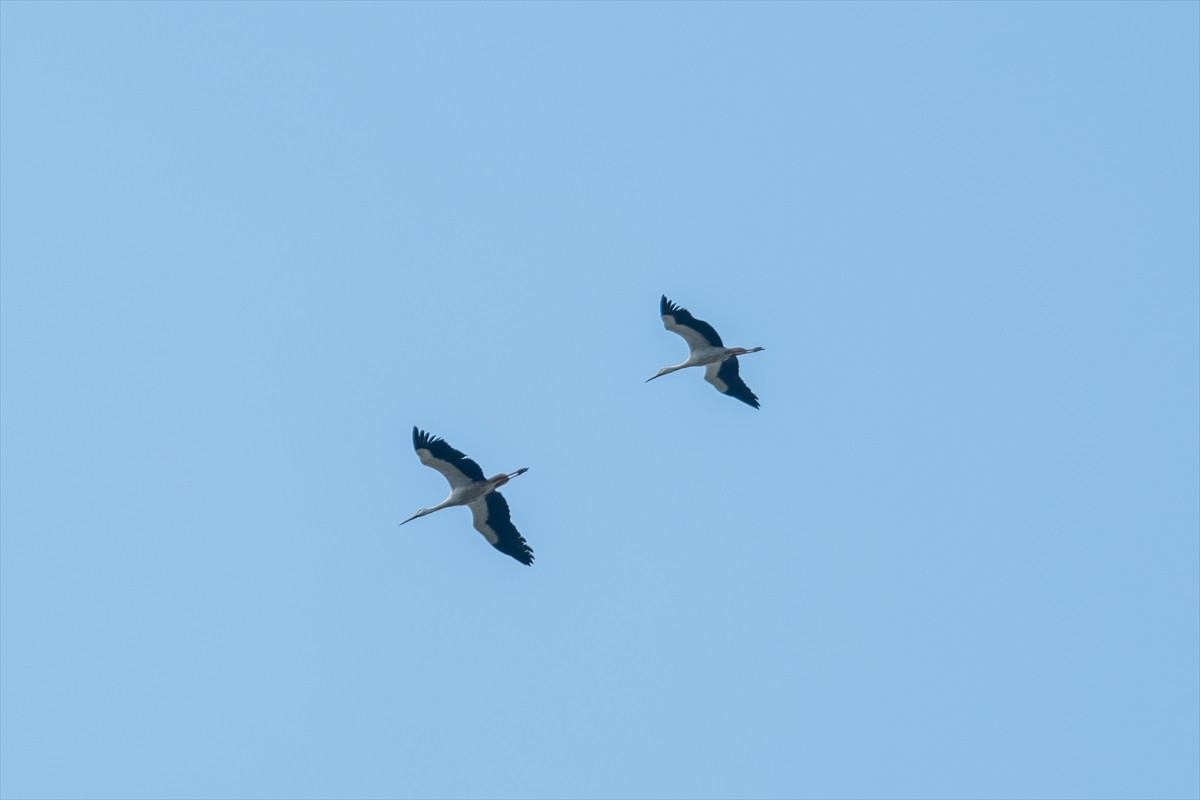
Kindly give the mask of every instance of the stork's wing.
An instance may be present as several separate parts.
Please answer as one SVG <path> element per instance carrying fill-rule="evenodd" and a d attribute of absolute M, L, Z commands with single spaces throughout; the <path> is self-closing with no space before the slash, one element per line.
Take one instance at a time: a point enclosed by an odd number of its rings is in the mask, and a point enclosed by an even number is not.
<path fill-rule="evenodd" d="M 485 479 L 483 472 L 477 463 L 441 439 L 419 429 L 413 426 L 413 442 L 414 448 L 422 463 L 436 470 L 445 476 L 453 489 L 473 481 Z"/>
<path fill-rule="evenodd" d="M 667 330 L 678 334 L 686 340 L 691 350 L 708 346 L 715 347 L 723 347 L 722 340 L 713 327 L 704 321 L 696 319 L 692 314 L 685 309 L 671 302 L 663 295 L 660 302 L 660 312 L 664 325 Z"/>
<path fill-rule="evenodd" d="M 708 364 L 705 369 L 705 380 L 714 386 L 720 392 L 740 400 L 757 409 L 760 407 L 759 400 L 740 377 L 739 372 L 739 366 L 736 357 L 732 357 L 719 362 Z"/>
<path fill-rule="evenodd" d="M 473 517 L 474 527 L 498 550 L 526 565 L 531 565 L 534 559 L 533 551 L 511 521 L 509 507 L 503 496 L 497 492 L 493 491 L 469 504 Z"/>

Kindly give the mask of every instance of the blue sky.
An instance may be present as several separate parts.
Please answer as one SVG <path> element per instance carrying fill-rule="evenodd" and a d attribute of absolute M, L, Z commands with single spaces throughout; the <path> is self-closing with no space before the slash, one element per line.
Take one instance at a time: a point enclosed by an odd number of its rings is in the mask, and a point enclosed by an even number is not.
<path fill-rule="evenodd" d="M 359 797 L 1182 798 L 1200 795 L 1200 13 L 1198 3 L 742 4 L 3 4 L 0 12 L 0 794 L 7 798 Z M 411 451 L 413 424 L 439 434 L 493 472 L 531 468 L 504 491 L 538 562 L 528 569 L 488 548 L 462 508 L 396 526 L 447 488 Z M 663 292 L 716 326 L 729 344 L 767 348 L 742 362 L 761 412 L 717 394 L 694 369 L 643 383 L 687 352 L 657 317 Z"/>

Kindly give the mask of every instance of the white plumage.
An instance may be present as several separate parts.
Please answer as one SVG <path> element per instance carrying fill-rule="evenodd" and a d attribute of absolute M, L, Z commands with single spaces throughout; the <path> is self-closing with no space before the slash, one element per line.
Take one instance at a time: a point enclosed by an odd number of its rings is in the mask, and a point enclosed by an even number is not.
<path fill-rule="evenodd" d="M 524 564 L 531 565 L 534 558 L 532 549 L 512 523 L 507 501 L 495 490 L 527 471 L 524 467 L 514 472 L 486 478 L 477 463 L 441 439 L 413 427 L 413 448 L 423 464 L 436 470 L 446 478 L 451 488 L 450 494 L 442 503 L 430 508 L 423 508 L 400 524 L 451 506 L 468 505 L 472 511 L 474 527 L 497 549 Z"/>
<path fill-rule="evenodd" d="M 757 409 L 760 405 L 758 399 L 740 377 L 737 356 L 762 351 L 762 347 L 747 348 L 725 347 L 719 335 L 711 325 L 696 318 L 686 309 L 671 302 L 663 295 L 660 302 L 660 313 L 666 329 L 681 336 L 688 344 L 690 350 L 688 358 L 679 365 L 664 367 L 646 382 L 686 367 L 705 366 L 705 380 L 711 384 L 721 393 L 740 400 Z"/>

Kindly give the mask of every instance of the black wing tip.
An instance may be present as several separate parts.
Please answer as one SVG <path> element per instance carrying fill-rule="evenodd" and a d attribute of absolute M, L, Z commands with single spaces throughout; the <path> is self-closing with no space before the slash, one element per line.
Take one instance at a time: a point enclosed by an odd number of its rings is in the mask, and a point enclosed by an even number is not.
<path fill-rule="evenodd" d="M 733 397 L 749 405 L 756 410 L 760 410 L 760 402 L 756 395 L 747 387 L 743 383 L 742 390 L 736 393 L 728 392 L 729 396 Z"/>
<path fill-rule="evenodd" d="M 721 393 L 747 404 L 757 410 L 760 409 L 759 399 L 741 377 L 737 358 L 733 357 L 723 361 L 717 375 L 726 383 L 726 389 Z"/>
<path fill-rule="evenodd" d="M 748 405 L 757 410 L 760 410 L 760 404 L 758 398 L 751 392 L 747 389 L 745 393 L 739 392 L 729 391 L 722 393 L 727 396 L 738 400 Z"/>
<path fill-rule="evenodd" d="M 509 542 L 502 541 L 492 545 L 498 550 L 524 565 L 528 566 L 532 566 L 535 557 L 532 549 L 522 535 L 513 528 L 512 531 L 516 536 L 516 540 Z"/>
<path fill-rule="evenodd" d="M 492 547 L 527 566 L 532 566 L 535 554 L 524 537 L 511 521 L 511 514 L 507 501 L 499 491 L 493 491 L 486 495 L 486 503 L 489 511 L 487 523 L 498 538 Z"/>

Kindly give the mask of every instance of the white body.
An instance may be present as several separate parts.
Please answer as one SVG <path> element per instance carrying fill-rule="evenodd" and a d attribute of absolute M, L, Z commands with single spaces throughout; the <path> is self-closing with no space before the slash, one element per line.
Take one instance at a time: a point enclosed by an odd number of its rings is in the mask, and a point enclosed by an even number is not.
<path fill-rule="evenodd" d="M 413 431 L 414 449 L 423 464 L 441 473 L 451 485 L 450 494 L 442 503 L 430 508 L 423 508 L 400 524 L 404 524 L 418 518 L 451 506 L 468 505 L 472 512 L 474 526 L 493 547 L 527 565 L 533 562 L 533 551 L 512 523 L 507 501 L 495 490 L 527 471 L 525 467 L 511 473 L 485 478 L 477 463 L 439 438 L 427 434 L 414 426 Z"/>
<path fill-rule="evenodd" d="M 680 364 L 662 368 L 647 381 L 690 367 L 706 366 L 705 379 L 721 393 L 746 403 L 757 409 L 759 405 L 758 399 L 740 377 L 737 356 L 762 351 L 763 347 L 745 348 L 724 346 L 719 335 L 712 326 L 702 320 L 698 320 L 685 309 L 669 301 L 664 294 L 660 304 L 661 317 L 666 329 L 681 336 L 689 346 L 689 357 Z"/>

